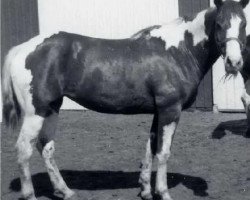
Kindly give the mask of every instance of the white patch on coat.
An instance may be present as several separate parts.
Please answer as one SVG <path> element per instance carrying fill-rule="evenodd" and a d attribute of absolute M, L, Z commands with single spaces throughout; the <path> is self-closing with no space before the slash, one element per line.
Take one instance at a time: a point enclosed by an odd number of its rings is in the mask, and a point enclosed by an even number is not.
<path fill-rule="evenodd" d="M 78 42 L 73 42 L 72 46 L 73 50 L 73 58 L 76 59 L 77 59 L 77 57 L 79 53 L 82 49 L 82 47 L 80 43 Z"/>
<path fill-rule="evenodd" d="M 30 70 L 26 68 L 25 64 L 27 56 L 36 49 L 37 46 L 43 42 L 45 38 L 49 37 L 51 35 L 39 35 L 35 37 L 26 42 L 12 48 L 9 52 L 7 56 L 7 58 L 10 62 L 8 66 L 11 79 L 12 79 L 14 90 L 16 94 L 19 103 L 23 111 L 27 114 L 33 114 L 35 111 L 34 107 L 32 104 L 32 96 L 30 92 L 31 88 L 30 84 L 33 78 Z"/>
<path fill-rule="evenodd" d="M 207 10 L 200 12 L 192 22 L 188 22 L 187 24 L 188 28 L 187 27 L 188 32 L 192 33 L 194 42 L 194 46 L 196 46 L 196 45 L 204 40 L 208 40 L 208 37 L 205 31 L 205 15 L 207 11 Z"/>
<path fill-rule="evenodd" d="M 234 65 L 239 61 L 242 59 L 241 50 L 241 48 L 239 42 L 235 40 L 231 40 L 226 43 L 226 57 L 230 59 L 233 65 Z M 239 34 L 241 21 L 242 21 L 240 17 L 236 15 L 233 15 L 230 20 L 231 27 L 227 30 L 226 37 L 227 38 L 239 38 Z"/>
<path fill-rule="evenodd" d="M 150 32 L 151 36 L 154 37 L 160 38 L 166 42 L 166 44 L 165 48 L 167 49 L 171 47 L 175 47 L 178 48 L 180 42 L 185 40 L 184 39 L 186 30 L 187 31 L 193 35 L 193 40 L 194 44 L 193 45 L 195 46 L 202 41 L 208 39 L 208 37 L 205 32 L 205 17 L 206 11 L 203 11 L 198 14 L 194 20 L 190 22 L 186 22 L 183 20 L 176 20 L 171 23 L 163 25 L 159 29 L 155 29 Z"/>
<path fill-rule="evenodd" d="M 163 127 L 163 136 L 162 140 L 163 143 L 161 152 L 160 152 L 156 155 L 158 160 L 157 172 L 156 181 L 156 192 L 164 197 L 163 199 L 171 199 L 171 198 L 168 191 L 167 180 L 167 161 L 170 155 L 170 149 L 172 141 L 173 136 L 177 125 L 175 122 L 170 123 L 170 124 Z"/>

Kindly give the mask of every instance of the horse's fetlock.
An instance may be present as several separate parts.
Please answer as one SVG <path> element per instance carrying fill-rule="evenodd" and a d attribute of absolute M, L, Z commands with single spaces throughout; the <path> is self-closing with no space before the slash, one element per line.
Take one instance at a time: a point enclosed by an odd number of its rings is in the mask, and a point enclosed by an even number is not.
<path fill-rule="evenodd" d="M 22 190 L 22 195 L 25 200 L 37 200 L 35 196 L 33 188 L 29 188 L 27 189 L 28 188 Z"/>
<path fill-rule="evenodd" d="M 162 200 L 172 200 L 172 199 L 167 188 L 158 188 L 155 192 L 160 198 Z"/>
<path fill-rule="evenodd" d="M 161 165 L 165 165 L 170 156 L 170 151 L 169 153 L 165 153 L 157 154 L 158 164 Z"/>
<path fill-rule="evenodd" d="M 153 198 L 152 193 L 151 195 L 151 190 L 149 191 L 141 191 L 140 195 L 143 200 L 152 200 Z"/>

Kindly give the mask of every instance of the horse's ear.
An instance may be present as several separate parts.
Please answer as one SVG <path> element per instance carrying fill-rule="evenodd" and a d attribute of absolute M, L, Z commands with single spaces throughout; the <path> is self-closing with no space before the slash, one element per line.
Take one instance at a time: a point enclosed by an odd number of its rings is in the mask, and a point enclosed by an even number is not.
<path fill-rule="evenodd" d="M 249 2 L 249 0 L 241 0 L 240 2 L 243 8 L 245 8 Z"/>
<path fill-rule="evenodd" d="M 214 4 L 215 4 L 217 8 L 221 6 L 223 4 L 223 0 L 214 0 Z M 244 1 L 245 0 L 243 0 L 243 1 Z"/>

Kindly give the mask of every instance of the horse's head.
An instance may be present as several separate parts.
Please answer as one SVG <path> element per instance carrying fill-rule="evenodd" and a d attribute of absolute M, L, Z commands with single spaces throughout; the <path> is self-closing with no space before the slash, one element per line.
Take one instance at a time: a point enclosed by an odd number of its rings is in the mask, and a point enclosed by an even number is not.
<path fill-rule="evenodd" d="M 225 67 L 227 74 L 237 74 L 238 71 L 242 69 L 243 65 L 243 61 L 242 54 L 245 48 L 246 44 L 246 19 L 243 10 L 250 0 L 241 0 L 237 2 L 230 0 L 226 1 L 220 0 L 213 0 L 217 8 L 217 15 L 215 21 L 215 38 L 216 44 L 224 59 Z"/>

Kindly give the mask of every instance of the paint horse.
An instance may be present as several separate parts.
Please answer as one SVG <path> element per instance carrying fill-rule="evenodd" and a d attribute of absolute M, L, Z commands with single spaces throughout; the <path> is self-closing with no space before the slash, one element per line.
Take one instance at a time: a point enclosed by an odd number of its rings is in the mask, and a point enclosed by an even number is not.
<path fill-rule="evenodd" d="M 244 59 L 244 65 L 242 71 L 241 69 L 241 74 L 243 78 L 245 86 L 245 90 L 241 98 L 244 105 L 247 116 L 247 123 L 248 127 L 245 137 L 250 138 L 250 23 L 249 25 L 250 19 L 250 15 L 248 15 L 248 19 L 247 17 L 248 22 L 246 30 L 247 37 L 247 41 L 246 50 L 243 57 Z"/>
<path fill-rule="evenodd" d="M 179 20 L 166 25 L 150 27 L 139 32 L 129 39 L 116 40 L 98 39 L 63 32 L 50 36 L 38 36 L 14 48 L 8 53 L 3 69 L 2 84 L 4 116 L 6 123 L 14 126 L 22 113 L 24 117 L 20 133 L 16 145 L 21 175 L 21 188 L 24 198 L 28 200 L 36 200 L 29 170 L 29 160 L 32 154 L 32 143 L 37 139 L 36 145 L 44 160 L 51 181 L 55 190 L 63 195 L 64 199 L 71 199 L 75 197 L 74 192 L 68 188 L 61 175 L 54 159 L 54 137 L 59 111 L 64 95 L 78 103 L 90 109 L 100 112 L 130 114 L 149 113 L 154 115 L 150 136 L 146 148 L 146 153 L 139 180 L 142 188 L 141 197 L 147 200 L 152 198 L 150 181 L 153 156 L 158 160 L 155 193 L 163 200 L 171 200 L 167 185 L 167 161 L 170 155 L 170 147 L 182 110 L 187 108 L 194 102 L 199 83 L 220 55 L 224 56 L 226 72 L 231 73 L 241 70 L 243 64 L 242 53 L 246 44 L 246 21 L 243 10 L 250 0 L 241 0 L 240 2 L 215 0 L 216 8 L 206 10 L 200 13 L 191 21 Z"/>

